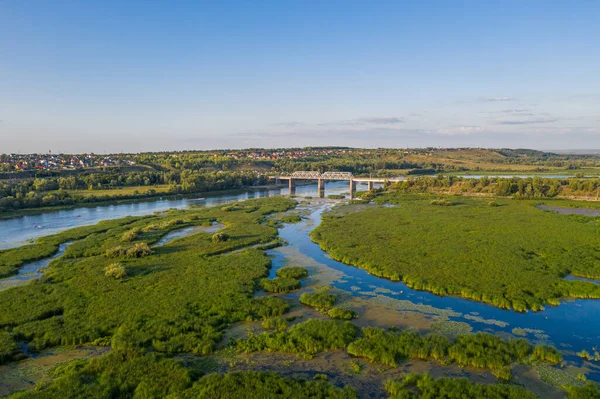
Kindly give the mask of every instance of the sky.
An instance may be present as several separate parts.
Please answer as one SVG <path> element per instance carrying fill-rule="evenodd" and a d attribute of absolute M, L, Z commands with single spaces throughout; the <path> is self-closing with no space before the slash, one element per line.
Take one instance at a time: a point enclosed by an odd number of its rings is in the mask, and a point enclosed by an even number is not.
<path fill-rule="evenodd" d="M 546 149 L 600 149 L 600 0 L 404 1 L 302 0 L 280 1 L 30 0 L 0 0 L 0 152 L 130 152 L 227 148 L 312 146 L 393 147 L 502 147 Z"/>

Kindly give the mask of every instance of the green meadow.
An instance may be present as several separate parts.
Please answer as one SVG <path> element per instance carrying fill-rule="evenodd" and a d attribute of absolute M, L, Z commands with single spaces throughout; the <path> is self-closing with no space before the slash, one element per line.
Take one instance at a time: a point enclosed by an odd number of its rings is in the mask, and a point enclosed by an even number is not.
<path fill-rule="evenodd" d="M 564 280 L 568 274 L 591 278 L 600 278 L 600 220 L 596 218 L 557 214 L 540 210 L 532 202 L 506 199 L 495 200 L 460 197 L 439 198 L 427 195 L 413 196 L 392 193 L 375 196 L 376 203 L 393 203 L 395 207 L 372 207 L 356 212 L 324 214 L 324 221 L 311 233 L 311 238 L 336 260 L 365 269 L 374 275 L 404 282 L 411 288 L 430 291 L 439 295 L 457 295 L 503 308 L 519 311 L 540 310 L 546 305 L 558 305 L 561 298 L 600 298 L 600 286 L 588 282 Z"/>
<path fill-rule="evenodd" d="M 289 305 L 279 297 L 253 298 L 260 279 L 267 276 L 270 262 L 263 251 L 256 249 L 234 250 L 272 241 L 277 237 L 277 230 L 262 223 L 268 214 L 288 210 L 294 206 L 294 202 L 280 198 L 246 202 L 244 207 L 234 210 L 216 208 L 166 212 L 152 217 L 115 221 L 84 229 L 88 236 L 71 246 L 64 256 L 51 263 L 42 280 L 21 287 L 0 291 L 0 329 L 10 332 L 11 339 L 0 339 L 2 359 L 20 356 L 14 348 L 14 342 L 25 342 L 32 353 L 51 346 L 83 344 L 110 345 L 116 349 L 136 349 L 147 348 L 166 353 L 188 352 L 208 355 L 220 340 L 224 329 L 234 322 L 282 315 Z M 177 239 L 151 250 L 149 246 L 177 226 L 182 227 L 192 224 L 204 224 L 215 219 L 225 225 L 223 232 L 231 237 L 226 241 L 213 242 L 209 233 L 201 232 Z M 83 232 L 71 230 L 43 240 L 54 243 L 69 240 Z M 117 262 L 126 278 L 114 278 L 108 271 Z M 122 237 L 133 228 L 139 229 L 132 241 Z"/>

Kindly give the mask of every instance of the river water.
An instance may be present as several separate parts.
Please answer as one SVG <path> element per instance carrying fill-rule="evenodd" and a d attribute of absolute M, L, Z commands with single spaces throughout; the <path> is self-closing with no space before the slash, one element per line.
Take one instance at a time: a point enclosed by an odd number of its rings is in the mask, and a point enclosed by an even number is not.
<path fill-rule="evenodd" d="M 448 320 L 468 323 L 476 331 L 483 331 L 501 333 L 514 333 L 512 329 L 522 329 L 518 332 L 535 343 L 552 344 L 563 351 L 564 358 L 572 364 L 581 365 L 582 361 L 572 353 L 565 354 L 564 351 L 578 351 L 585 349 L 592 354 L 592 348 L 600 344 L 600 300 L 566 300 L 556 307 L 548 306 L 544 311 L 521 313 L 501 309 L 482 303 L 451 296 L 441 297 L 425 291 L 418 291 L 408 288 L 403 282 L 395 282 L 371 275 L 362 269 L 346 265 L 331 258 L 310 240 L 309 233 L 320 222 L 322 213 L 330 209 L 330 204 L 311 208 L 310 215 L 302 223 L 286 225 L 280 231 L 280 236 L 292 246 L 311 259 L 311 264 L 320 264 L 344 274 L 334 282 L 332 286 L 371 301 L 375 295 L 390 298 L 392 303 L 398 301 L 409 301 L 416 305 L 417 311 L 427 314 L 438 315 L 442 313 L 449 314 Z M 280 250 L 275 249 L 269 252 L 273 259 L 272 278 L 275 274 L 275 270 L 289 262 Z M 600 382 L 600 372 L 593 370 L 586 377 Z"/>
<path fill-rule="evenodd" d="M 238 194 L 216 195 L 202 199 L 187 198 L 179 199 L 162 198 L 158 200 L 124 204 L 92 207 L 85 207 L 16 218 L 0 221 L 0 249 L 4 249 L 21 246 L 36 238 L 57 233 L 64 230 L 76 227 L 95 224 L 103 220 L 120 218 L 127 216 L 136 216 L 145 215 L 173 208 L 186 208 L 192 205 L 212 206 L 234 201 L 289 194 L 289 188 L 270 188 L 268 189 L 255 189 L 242 191 Z M 349 191 L 349 182 L 328 182 L 325 188 L 325 195 L 336 194 Z M 296 196 L 317 196 L 317 188 L 316 184 L 296 186 Z M 366 184 L 358 184 L 356 190 L 366 190 Z"/>
<path fill-rule="evenodd" d="M 398 301 L 415 304 L 418 311 L 428 314 L 445 313 L 450 320 L 469 323 L 477 331 L 513 333 L 516 328 L 529 339 L 535 342 L 551 343 L 564 351 L 578 351 L 585 349 L 592 353 L 592 348 L 600 344 L 600 300 L 567 300 L 556 307 L 548 306 L 544 311 L 521 313 L 500 309 L 481 303 L 455 297 L 442 297 L 426 292 L 412 290 L 402 283 L 375 277 L 361 269 L 343 264 L 332 259 L 310 240 L 309 233 L 320 222 L 322 213 L 328 210 L 333 205 L 321 203 L 300 206 L 307 216 L 301 223 L 289 224 L 280 229 L 280 236 L 293 247 L 316 263 L 341 273 L 343 277 L 334 281 L 333 286 L 348 292 L 355 296 L 371 299 L 376 295 Z M 238 200 L 287 194 L 287 189 L 272 189 L 208 198 L 203 202 L 191 199 L 167 200 L 71 210 L 15 219 L 0 221 L 0 244 L 6 248 L 21 245 L 24 241 L 65 229 L 98 222 L 105 219 L 122 217 L 130 214 L 141 215 L 171 208 L 182 208 L 197 204 L 209 206 Z M 283 252 L 277 249 L 268 251 L 273 260 L 272 275 L 280 267 L 288 262 Z M 348 193 L 347 182 L 332 182 L 326 186 L 326 195 Z M 296 187 L 296 196 L 317 196 L 316 184 Z M 581 364 L 580 360 L 571 353 L 564 357 L 574 364 Z M 587 375 L 592 379 L 600 381 L 600 374 L 595 369 Z M 43 229 L 29 228 L 34 223 L 50 226 Z M 366 185 L 358 185 L 357 190 L 366 190 Z"/>

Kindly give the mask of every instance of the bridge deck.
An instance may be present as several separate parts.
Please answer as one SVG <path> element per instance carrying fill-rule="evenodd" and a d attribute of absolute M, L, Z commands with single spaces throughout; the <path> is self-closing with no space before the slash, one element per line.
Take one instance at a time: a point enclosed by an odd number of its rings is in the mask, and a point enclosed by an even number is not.
<path fill-rule="evenodd" d="M 358 177 L 339 177 L 335 178 L 331 177 L 306 177 L 284 176 L 269 176 L 270 179 L 274 179 L 287 180 L 291 179 L 298 180 L 316 180 L 341 181 L 349 181 L 351 180 L 355 182 L 372 182 L 376 183 L 395 182 L 402 181 L 406 179 L 404 177 L 388 178 L 380 178 Z"/>

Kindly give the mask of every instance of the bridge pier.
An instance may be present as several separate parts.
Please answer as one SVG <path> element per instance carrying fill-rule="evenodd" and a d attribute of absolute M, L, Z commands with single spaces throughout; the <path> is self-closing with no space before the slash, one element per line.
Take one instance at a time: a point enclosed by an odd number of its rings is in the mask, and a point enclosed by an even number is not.
<path fill-rule="evenodd" d="M 371 191 L 373 190 L 374 186 L 374 185 L 373 181 L 368 181 L 368 190 Z"/>
<path fill-rule="evenodd" d="M 281 180 L 278 176 L 275 180 L 275 184 L 278 185 L 282 184 L 281 183 Z"/>
<path fill-rule="evenodd" d="M 318 179 L 318 197 L 320 198 L 324 198 L 325 194 L 325 181 L 322 179 Z"/>
<path fill-rule="evenodd" d="M 350 194 L 349 196 L 350 200 L 354 199 L 354 192 L 356 189 L 356 184 L 351 178 L 350 181 Z"/>
<path fill-rule="evenodd" d="M 295 183 L 294 179 L 290 178 L 289 181 L 289 194 L 291 195 L 295 195 L 296 189 Z"/>

